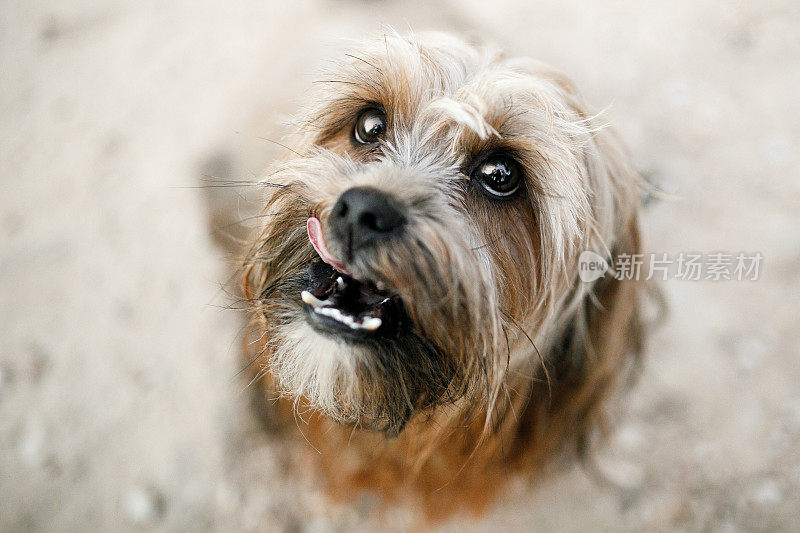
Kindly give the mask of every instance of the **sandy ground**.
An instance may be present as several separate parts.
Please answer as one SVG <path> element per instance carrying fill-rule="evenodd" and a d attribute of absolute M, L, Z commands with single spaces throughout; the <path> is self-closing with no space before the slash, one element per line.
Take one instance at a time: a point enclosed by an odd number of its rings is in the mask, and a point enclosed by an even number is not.
<path fill-rule="evenodd" d="M 250 414 L 238 371 L 240 314 L 227 310 L 223 284 L 230 263 L 209 234 L 208 209 L 254 210 L 253 192 L 201 188 L 204 173 L 251 180 L 277 151 L 260 137 L 279 138 L 282 118 L 295 108 L 326 57 L 341 55 L 341 38 L 379 31 L 381 26 L 468 30 L 501 43 L 516 53 L 537 56 L 571 74 L 593 103 L 611 106 L 607 114 L 628 141 L 639 165 L 675 197 L 650 206 L 646 222 L 648 248 L 660 252 L 760 251 L 766 259 L 758 282 L 665 282 L 664 288 L 672 313 L 652 339 L 644 374 L 619 408 L 617 433 L 598 461 L 615 488 L 575 467 L 554 475 L 532 490 L 518 487 L 480 522 L 458 517 L 444 529 L 607 530 L 800 530 L 800 180 L 797 149 L 800 138 L 800 5 L 793 1 L 624 3 L 456 1 L 435 4 L 349 1 L 48 2 L 2 1 L 0 15 L 0 530 L 365 530 L 380 520 L 369 498 L 348 506 L 328 506 L 312 480 L 286 468 L 283 440 L 260 430 Z M 387 517 L 394 529 L 410 524 L 414 513 L 398 508 Z"/>

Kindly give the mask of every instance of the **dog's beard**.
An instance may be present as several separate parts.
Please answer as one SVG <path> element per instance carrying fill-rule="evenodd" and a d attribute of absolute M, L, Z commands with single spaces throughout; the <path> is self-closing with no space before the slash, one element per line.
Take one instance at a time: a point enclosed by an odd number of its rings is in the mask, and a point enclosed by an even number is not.
<path fill-rule="evenodd" d="M 328 152 L 287 164 L 269 179 L 280 186 L 267 205 L 269 220 L 249 274 L 260 309 L 265 313 L 264 355 L 279 391 L 340 421 L 396 435 L 413 413 L 470 395 L 485 395 L 495 369 L 495 352 L 501 337 L 499 307 L 488 259 L 480 245 L 485 240 L 454 205 L 435 188 L 422 186 L 407 188 L 405 201 L 408 226 L 401 237 L 350 255 L 347 276 L 322 263 L 307 234 L 307 218 L 319 216 L 324 220 L 336 195 L 364 178 L 374 182 L 377 176 L 399 171 L 388 164 L 374 163 L 359 172 L 342 159 Z M 361 329 L 330 331 L 314 326 L 320 319 L 313 305 L 303 302 L 301 295 L 329 276 L 341 285 L 379 287 L 389 304 L 378 332 L 365 332 Z M 330 247 L 340 258 L 348 255 L 343 242 L 331 240 Z"/>

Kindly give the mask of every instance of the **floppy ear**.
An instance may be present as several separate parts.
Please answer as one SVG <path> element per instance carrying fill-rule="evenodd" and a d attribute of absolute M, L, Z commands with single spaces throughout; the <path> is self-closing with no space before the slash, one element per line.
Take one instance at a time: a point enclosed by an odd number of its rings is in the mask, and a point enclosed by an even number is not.
<path fill-rule="evenodd" d="M 595 429 L 606 432 L 605 402 L 618 385 L 625 380 L 638 365 L 642 351 L 644 330 L 640 314 L 640 302 L 644 287 L 636 280 L 620 280 L 608 275 L 596 282 L 591 295 L 586 296 L 549 356 L 548 377 L 532 384 L 530 395 L 522 412 L 509 455 L 534 468 L 540 467 L 547 458 L 560 451 L 575 452 L 580 456 L 585 456 Z M 612 255 L 640 253 L 639 233 L 636 219 L 630 222 L 624 239 L 618 241 Z"/>
<path fill-rule="evenodd" d="M 548 376 L 542 372 L 540 381 L 533 383 L 521 418 L 513 448 L 519 458 L 532 466 L 541 464 L 548 456 L 568 448 L 581 454 L 586 451 L 594 429 L 605 427 L 604 405 L 607 398 L 637 364 L 642 350 L 644 331 L 640 309 L 646 283 L 640 280 L 616 279 L 610 272 L 590 285 L 578 279 L 576 271 L 573 283 L 573 297 L 577 304 L 546 356 Z M 637 254 L 642 253 L 638 220 L 642 188 L 628 156 L 612 131 L 605 129 L 594 133 L 584 154 L 585 170 L 592 196 L 593 222 L 583 244 L 585 248 L 603 254 L 611 265 L 620 254 Z M 575 96 L 572 105 L 582 105 Z"/>
<path fill-rule="evenodd" d="M 640 304 L 644 287 L 642 281 L 616 278 L 608 274 L 596 282 L 591 294 L 586 296 L 572 326 L 562 339 L 562 352 L 556 355 L 562 363 L 559 372 L 566 394 L 563 402 L 557 408 L 560 416 L 573 421 L 578 452 L 585 450 L 590 431 L 595 427 L 604 428 L 604 401 L 614 389 L 639 362 L 643 346 L 644 328 L 642 322 Z M 637 254 L 641 252 L 638 222 L 635 218 L 629 221 L 622 239 L 617 242 L 611 253 L 612 261 L 621 254 Z"/>

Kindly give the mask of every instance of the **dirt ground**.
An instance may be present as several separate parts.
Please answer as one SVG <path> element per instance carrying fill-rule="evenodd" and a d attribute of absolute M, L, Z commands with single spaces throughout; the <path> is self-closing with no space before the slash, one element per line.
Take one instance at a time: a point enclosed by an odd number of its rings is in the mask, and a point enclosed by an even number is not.
<path fill-rule="evenodd" d="M 373 500 L 361 496 L 353 505 L 329 505 L 311 479 L 285 467 L 283 439 L 260 430 L 248 410 L 248 395 L 238 374 L 240 318 L 221 289 L 231 264 L 209 233 L 209 210 L 232 209 L 245 214 L 257 207 L 252 190 L 208 189 L 206 176 L 253 180 L 277 151 L 282 125 L 329 57 L 341 57 L 344 40 L 382 31 L 381 27 L 464 30 L 504 45 L 513 53 L 535 56 L 567 72 L 620 130 L 641 168 L 672 196 L 650 206 L 645 221 L 648 249 L 659 252 L 762 252 L 764 269 L 758 281 L 666 281 L 663 286 L 671 310 L 667 322 L 651 339 L 643 375 L 617 411 L 617 432 L 599 457 L 601 478 L 574 467 L 555 473 L 533 489 L 518 486 L 481 521 L 457 516 L 444 530 L 624 530 L 800 530 L 800 169 L 800 4 L 793 1 L 735 2 L 538 2 L 510 1 L 391 2 L 333 1 L 61 2 L 3 1 L 0 14 L 0 531 L 167 530 L 367 530 L 387 519 L 390 530 L 414 524 L 413 511 L 397 508 L 381 518 Z"/>

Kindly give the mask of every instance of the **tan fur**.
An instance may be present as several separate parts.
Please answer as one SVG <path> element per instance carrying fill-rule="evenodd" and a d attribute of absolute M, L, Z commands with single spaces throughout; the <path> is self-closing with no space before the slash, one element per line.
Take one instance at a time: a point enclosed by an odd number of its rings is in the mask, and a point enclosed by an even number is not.
<path fill-rule="evenodd" d="M 462 507 L 479 512 L 514 473 L 533 475 L 553 456 L 564 451 L 582 452 L 602 417 L 604 401 L 641 349 L 638 283 L 608 278 L 585 284 L 577 278 L 577 258 L 584 249 L 609 257 L 640 251 L 638 224 L 639 193 L 637 177 L 613 133 L 593 115 L 565 76 L 537 62 L 513 58 L 440 34 L 408 39 L 392 34 L 366 44 L 321 83 L 308 111 L 298 119 L 290 153 L 272 168 L 264 181 L 267 192 L 265 225 L 253 240 L 244 275 L 244 294 L 252 306 L 252 320 L 246 346 L 269 393 L 278 397 L 277 410 L 288 425 L 297 422 L 299 447 L 304 448 L 335 496 L 348 497 L 357 488 L 375 489 L 385 496 L 422 501 L 430 516 L 444 516 Z M 442 383 L 408 383 L 404 369 L 375 368 L 370 350 L 316 338 L 298 317 L 296 288 L 290 283 L 315 255 L 305 234 L 305 219 L 315 215 L 325 224 L 332 205 L 343 191 L 364 184 L 388 193 L 406 208 L 411 238 L 377 250 L 349 266 L 356 274 L 388 284 L 405 302 L 416 333 L 445 359 L 429 362 Z M 478 155 L 492 149 L 512 150 L 526 171 L 525 195 L 508 202 L 489 202 L 471 187 L 463 168 Z M 378 152 L 353 145 L 349 140 L 355 118 L 366 104 L 385 108 L 390 126 Z"/>

